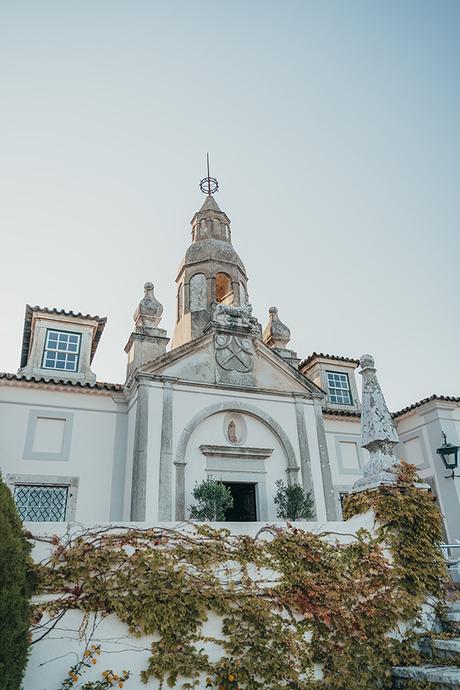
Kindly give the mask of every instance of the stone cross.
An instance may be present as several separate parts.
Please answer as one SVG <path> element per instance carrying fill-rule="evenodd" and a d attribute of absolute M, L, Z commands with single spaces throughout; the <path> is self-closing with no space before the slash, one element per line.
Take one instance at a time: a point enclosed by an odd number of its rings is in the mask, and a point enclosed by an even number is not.
<path fill-rule="evenodd" d="M 362 387 L 361 445 L 369 451 L 370 457 L 364 468 L 363 477 L 354 483 L 353 491 L 361 491 L 382 484 L 391 484 L 396 482 L 397 478 L 399 461 L 392 452 L 399 441 L 398 436 L 377 378 L 373 357 L 369 355 L 363 355 L 360 360 L 361 374 L 363 378 Z"/>

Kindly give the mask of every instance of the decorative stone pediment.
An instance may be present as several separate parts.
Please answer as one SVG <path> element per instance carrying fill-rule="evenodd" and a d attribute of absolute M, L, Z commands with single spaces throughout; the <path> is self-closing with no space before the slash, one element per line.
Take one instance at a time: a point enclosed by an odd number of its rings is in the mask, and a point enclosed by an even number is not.
<path fill-rule="evenodd" d="M 235 458 L 252 460 L 255 459 L 266 459 L 272 454 L 273 450 L 272 448 L 249 447 L 237 446 L 207 445 L 201 445 L 200 449 L 203 454 L 208 457 Z"/>
<path fill-rule="evenodd" d="M 301 374 L 275 352 L 269 348 L 254 334 L 249 334 L 241 329 L 213 325 L 204 336 L 181 346 L 150 362 L 143 368 L 143 372 L 154 375 L 173 377 L 188 384 L 203 384 L 231 386 L 262 391 L 278 392 L 289 395 L 296 393 L 309 397 L 324 398 L 324 392 L 305 376 Z"/>

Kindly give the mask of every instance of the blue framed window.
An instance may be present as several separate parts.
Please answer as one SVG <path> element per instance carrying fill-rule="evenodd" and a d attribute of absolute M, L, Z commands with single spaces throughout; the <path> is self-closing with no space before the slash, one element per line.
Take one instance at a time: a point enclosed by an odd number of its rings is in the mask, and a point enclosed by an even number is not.
<path fill-rule="evenodd" d="M 81 335 L 76 333 L 48 329 L 47 331 L 43 359 L 43 368 L 75 372 L 78 370 Z"/>
<path fill-rule="evenodd" d="M 326 371 L 329 396 L 330 402 L 335 404 L 350 405 L 354 404 L 353 403 L 348 376 L 346 373 L 334 372 Z"/>

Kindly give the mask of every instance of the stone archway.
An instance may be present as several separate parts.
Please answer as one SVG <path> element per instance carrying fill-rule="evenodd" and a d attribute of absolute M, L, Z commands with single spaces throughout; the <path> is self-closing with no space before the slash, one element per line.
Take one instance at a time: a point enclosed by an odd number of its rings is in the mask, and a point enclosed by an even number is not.
<path fill-rule="evenodd" d="M 235 400 L 230 402 L 225 401 L 206 407 L 195 415 L 187 424 L 180 435 L 176 451 L 174 463 L 176 468 L 175 515 L 177 520 L 185 520 L 185 467 L 187 463 L 185 459 L 188 443 L 193 432 L 206 418 L 221 412 L 243 412 L 259 420 L 273 432 L 282 446 L 287 462 L 288 484 L 295 482 L 296 473 L 300 470 L 293 447 L 286 433 L 273 417 L 259 408 L 242 401 Z"/>

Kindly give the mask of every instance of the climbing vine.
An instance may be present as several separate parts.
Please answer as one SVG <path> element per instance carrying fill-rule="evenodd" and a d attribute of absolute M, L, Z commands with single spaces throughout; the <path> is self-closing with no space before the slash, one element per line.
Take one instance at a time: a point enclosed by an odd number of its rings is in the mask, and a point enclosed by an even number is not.
<path fill-rule="evenodd" d="M 361 529 L 349 544 L 338 543 L 332 535 L 315 534 L 292 527 L 264 526 L 256 536 L 233 535 L 227 530 L 191 525 L 186 529 L 94 528 L 73 536 L 50 538 L 55 547 L 50 559 L 38 567 L 42 593 L 55 595 L 37 607 L 34 621 L 42 626 L 45 619 L 53 620 L 69 609 L 79 609 L 86 618 L 92 613 L 117 615 L 133 636 L 153 636 L 148 662 L 140 677 L 144 684 L 156 679 L 160 685 L 214 688 L 218 690 L 330 690 L 391 688 L 391 666 L 419 660 L 411 645 L 411 629 L 397 637 L 388 635 L 403 621 L 413 620 L 426 596 L 440 594 L 445 571 L 437 546 L 441 538 L 440 519 L 431 497 L 415 487 L 413 470 L 405 464 L 397 485 L 351 496 L 345 507 L 348 516 L 374 509 L 380 524 L 374 534 Z M 221 620 L 219 634 L 206 634 L 205 626 L 211 613 Z M 209 644 L 219 651 L 218 655 L 208 655 Z M 322 679 L 314 672 L 321 666 Z"/>
<path fill-rule="evenodd" d="M 433 495 L 417 488 L 418 479 L 415 466 L 401 462 L 397 483 L 392 485 L 382 485 L 378 490 L 353 494 L 346 497 L 344 505 L 344 515 L 346 519 L 373 509 L 378 524 L 377 536 L 380 541 L 390 546 L 394 566 L 392 574 L 398 585 L 410 595 L 412 603 L 416 606 L 426 594 L 443 595 L 446 578 L 446 565 L 439 546 L 443 539 L 442 520 Z"/>

